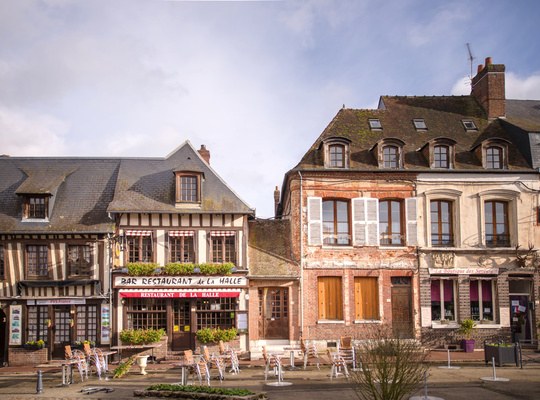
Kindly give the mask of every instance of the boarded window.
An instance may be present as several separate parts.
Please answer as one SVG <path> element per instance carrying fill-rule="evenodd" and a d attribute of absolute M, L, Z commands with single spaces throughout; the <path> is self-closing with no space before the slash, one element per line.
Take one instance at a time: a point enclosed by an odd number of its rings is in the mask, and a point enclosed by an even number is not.
<path fill-rule="evenodd" d="M 343 311 L 342 290 L 341 277 L 318 277 L 318 302 L 319 306 L 318 311 L 318 316 L 319 320 L 343 320 Z"/>
<path fill-rule="evenodd" d="M 354 281 L 355 311 L 355 320 L 378 320 L 379 318 L 378 283 L 377 278 L 367 277 L 356 277 Z"/>

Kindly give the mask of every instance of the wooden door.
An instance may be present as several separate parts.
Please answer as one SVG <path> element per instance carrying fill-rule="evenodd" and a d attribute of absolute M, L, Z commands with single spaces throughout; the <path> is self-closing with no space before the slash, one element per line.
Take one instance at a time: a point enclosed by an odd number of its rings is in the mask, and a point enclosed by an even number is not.
<path fill-rule="evenodd" d="M 289 339 L 289 321 L 288 298 L 288 288 L 271 287 L 269 288 L 259 288 L 259 295 L 260 314 L 259 323 L 259 335 L 261 339 Z"/>
<path fill-rule="evenodd" d="M 177 351 L 191 349 L 194 344 L 192 335 L 193 327 L 191 323 L 191 311 L 190 300 L 182 299 L 174 299 L 172 308 L 173 310 L 172 344 L 172 350 Z"/>
<path fill-rule="evenodd" d="M 392 277 L 391 282 L 392 286 L 391 290 L 392 318 L 392 324 L 393 334 L 395 338 L 413 338 L 412 300 L 412 296 L 411 277 Z"/>
<path fill-rule="evenodd" d="M 53 313 L 54 318 L 52 322 L 53 326 L 53 340 L 52 357 L 56 359 L 63 359 L 64 357 L 65 346 L 71 344 L 71 326 L 70 322 L 71 318 L 70 310 L 70 306 L 54 306 Z"/>

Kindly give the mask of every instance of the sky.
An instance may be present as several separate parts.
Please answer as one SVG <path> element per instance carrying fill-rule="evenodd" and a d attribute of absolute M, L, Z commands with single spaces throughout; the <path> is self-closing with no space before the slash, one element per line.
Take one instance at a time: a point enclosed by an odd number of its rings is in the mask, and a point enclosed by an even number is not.
<path fill-rule="evenodd" d="M 471 65 L 467 42 L 471 48 L 473 74 L 488 55 L 496 64 L 506 64 L 506 97 L 514 99 L 540 99 L 540 43 L 538 30 L 540 0 L 385 0 L 181 1 L 161 0 L 0 0 L 0 154 L 16 156 L 165 157 L 188 139 L 197 150 L 203 143 L 211 153 L 211 167 L 262 219 L 274 216 L 274 189 L 281 186 L 286 172 L 294 167 L 341 108 L 376 108 L 381 95 L 461 95 L 470 93 Z"/>

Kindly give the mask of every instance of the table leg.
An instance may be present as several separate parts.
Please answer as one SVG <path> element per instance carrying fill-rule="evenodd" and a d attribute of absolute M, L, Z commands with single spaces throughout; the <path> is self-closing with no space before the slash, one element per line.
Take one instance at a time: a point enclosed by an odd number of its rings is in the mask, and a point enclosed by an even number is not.
<path fill-rule="evenodd" d="M 292 370 L 296 369 L 295 363 L 294 350 L 291 350 L 290 353 L 290 364 L 289 369 Z"/>

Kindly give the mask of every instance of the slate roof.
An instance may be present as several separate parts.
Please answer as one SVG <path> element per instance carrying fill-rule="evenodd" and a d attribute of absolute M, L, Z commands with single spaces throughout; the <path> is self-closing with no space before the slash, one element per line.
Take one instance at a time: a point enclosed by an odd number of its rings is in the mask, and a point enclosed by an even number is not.
<path fill-rule="evenodd" d="M 220 213 L 231 213 L 252 214 L 253 210 L 237 196 L 201 157 L 188 141 L 165 158 L 49 158 L 0 156 L 0 233 L 105 233 L 114 231 L 114 221 L 109 218 L 109 213 L 121 212 Z M 203 174 L 203 201 L 200 208 L 175 208 L 175 189 L 174 170 L 195 171 Z M 49 207 L 51 211 L 47 222 L 22 222 L 23 197 L 29 194 L 50 194 Z"/>
<path fill-rule="evenodd" d="M 425 96 L 419 97 L 397 96 L 384 96 L 380 98 L 379 109 L 341 109 L 293 170 L 324 170 L 324 163 L 322 142 L 326 139 L 336 137 L 350 140 L 350 171 L 379 171 L 375 153 L 371 150 L 378 141 L 387 138 L 397 138 L 403 141 L 404 171 L 426 172 L 431 170 L 428 161 L 420 150 L 430 141 L 437 138 L 447 138 L 456 142 L 455 168 L 448 172 L 465 171 L 485 171 L 482 167 L 481 161 L 471 150 L 487 138 L 498 138 L 512 142 L 513 137 L 500 120 L 488 121 L 485 111 L 473 96 Z M 531 165 L 518 146 L 509 143 L 509 170 L 531 170 Z M 427 126 L 426 131 L 417 130 L 413 123 L 413 119 L 424 119 Z M 477 131 L 465 131 L 462 120 L 472 120 L 478 129 Z M 369 119 L 379 119 L 382 125 L 382 130 L 372 130 L 369 126 Z"/>

